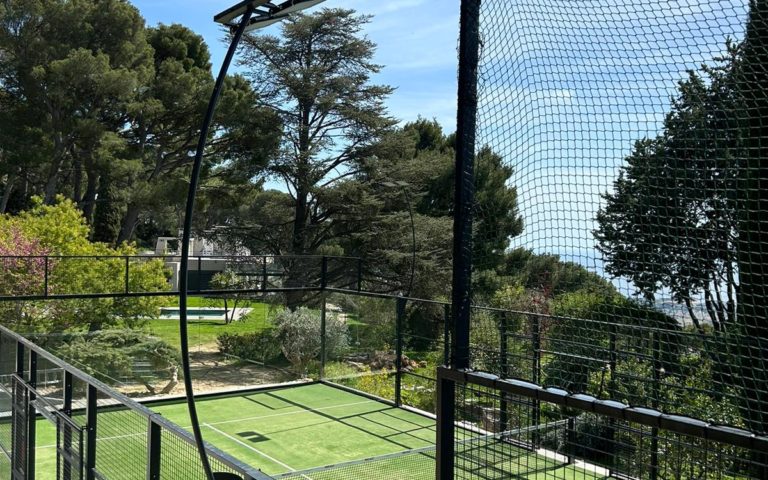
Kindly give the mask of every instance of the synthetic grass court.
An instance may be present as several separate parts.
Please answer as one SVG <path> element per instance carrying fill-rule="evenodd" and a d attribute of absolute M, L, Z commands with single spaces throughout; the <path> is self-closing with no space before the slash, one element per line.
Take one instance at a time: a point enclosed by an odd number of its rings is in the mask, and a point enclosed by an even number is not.
<path fill-rule="evenodd" d="M 323 384 L 311 385 L 261 391 L 233 396 L 207 398 L 198 400 L 198 410 L 206 440 L 229 454 L 269 474 L 311 480 L 339 478 L 374 479 L 433 479 L 434 453 L 425 447 L 434 446 L 435 424 L 433 419 Z M 130 411 L 99 412 L 97 452 L 97 468 L 110 480 L 142 478 L 146 450 L 141 448 L 146 436 L 146 423 Z M 456 461 L 475 478 L 582 479 L 601 478 L 593 473 L 529 451 L 506 445 L 503 456 L 485 446 L 482 450 L 463 448 L 462 459 Z M 55 479 L 55 431 L 44 418 L 38 424 L 37 470 L 41 479 Z M 189 427 L 185 403 L 168 404 L 155 404 L 150 407 L 178 425 Z M 367 463 L 351 465 L 342 470 L 315 468 L 326 465 L 344 463 L 406 451 L 413 449 L 426 449 L 405 457 L 394 456 Z M 184 463 L 182 458 L 167 467 L 177 469 Z M 484 465 L 484 460 L 495 459 L 500 462 L 495 465 Z"/>

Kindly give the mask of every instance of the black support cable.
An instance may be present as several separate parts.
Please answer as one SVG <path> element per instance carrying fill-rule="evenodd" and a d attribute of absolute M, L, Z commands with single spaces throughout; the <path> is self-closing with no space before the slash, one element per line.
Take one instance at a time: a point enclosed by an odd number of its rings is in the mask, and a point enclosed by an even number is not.
<path fill-rule="evenodd" d="M 252 3 L 248 7 L 235 31 L 215 84 L 202 125 L 193 164 L 188 191 L 182 237 L 182 246 L 179 285 L 179 318 L 180 348 L 182 356 L 182 366 L 186 398 L 192 427 L 195 440 L 205 473 L 208 480 L 215 480 L 205 448 L 196 409 L 190 370 L 187 319 L 188 274 L 189 244 L 191 235 L 192 221 L 197 188 L 199 181 L 203 155 L 213 118 L 230 64 L 255 8 Z"/>

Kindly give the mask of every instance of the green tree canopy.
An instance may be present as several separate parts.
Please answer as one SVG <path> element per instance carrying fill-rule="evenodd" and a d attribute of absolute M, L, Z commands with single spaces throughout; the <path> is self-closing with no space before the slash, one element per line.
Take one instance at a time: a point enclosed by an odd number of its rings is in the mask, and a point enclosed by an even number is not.
<path fill-rule="evenodd" d="M 116 248 L 89 240 L 89 228 L 73 201 L 58 197 L 56 204 L 45 205 L 39 197 L 33 200 L 35 207 L 16 216 L 0 215 L 0 231 L 5 232 L 0 238 L 0 250 L 7 255 L 49 255 L 46 268 L 44 259 L 33 259 L 15 262 L 14 275 L 0 278 L 1 289 L 19 295 L 43 295 L 45 269 L 48 270 L 47 289 L 53 294 L 107 293 L 120 292 L 125 289 L 125 260 L 114 256 L 136 254 L 135 248 L 126 244 Z M 11 309 L 3 314 L 2 322 L 20 332 L 59 332 L 84 329 L 98 330 L 106 326 L 134 326 L 155 315 L 163 301 L 162 297 L 137 297 L 131 298 L 78 299 L 51 301 L 47 303 L 37 302 L 2 303 L 2 308 Z M 128 288 L 133 291 L 160 292 L 170 288 L 165 267 L 159 259 L 131 262 Z M 80 257 L 86 258 L 57 258 L 57 256 Z"/>
<path fill-rule="evenodd" d="M 331 225 L 335 214 L 350 207 L 343 184 L 357 173 L 364 148 L 374 142 L 394 124 L 393 120 L 388 116 L 383 102 L 393 89 L 372 83 L 371 76 L 380 70 L 380 66 L 373 63 L 374 44 L 362 35 L 362 28 L 370 20 L 349 10 L 325 9 L 312 14 L 294 16 L 284 22 L 281 37 L 267 35 L 247 36 L 244 40 L 242 64 L 263 101 L 278 113 L 284 128 L 279 154 L 268 163 L 266 174 L 284 184 L 292 205 L 290 239 L 286 253 L 302 255 L 314 253 L 333 236 L 333 230 L 343 229 L 340 216 L 335 216 L 336 224 Z M 289 271 L 288 282 L 301 273 Z M 294 306 L 293 295 L 289 295 L 289 305 Z"/>
<path fill-rule="evenodd" d="M 94 239 L 116 244 L 132 239 L 139 225 L 146 231 L 177 232 L 191 156 L 213 83 L 209 54 L 203 38 L 182 25 L 162 25 L 147 29 L 138 10 L 124 0 L 109 0 L 104 2 L 57 0 L 10 0 L 0 7 L 0 182 L 0 212 L 28 209 L 32 196 L 39 195 L 51 204 L 59 193 L 76 202 L 92 229 Z M 271 110 L 259 107 L 255 91 L 243 77 L 228 77 L 206 157 L 206 172 L 225 164 L 229 171 L 255 172 L 276 149 L 279 123 Z"/>
<path fill-rule="evenodd" d="M 686 304 L 693 323 L 701 329 L 701 321 L 694 309 L 694 301 L 703 294 L 710 322 L 717 329 L 724 329 L 735 321 L 736 253 L 737 221 L 734 189 L 740 173 L 736 163 L 743 155 L 740 130 L 732 124 L 733 110 L 738 104 L 732 85 L 732 72 L 736 62 L 737 48 L 730 47 L 731 56 L 722 60 L 719 66 L 689 73 L 688 78 L 679 84 L 679 94 L 665 120 L 663 133 L 658 138 L 639 140 L 614 184 L 614 192 L 604 195 L 607 204 L 597 214 L 598 228 L 595 233 L 600 251 L 607 257 L 606 270 L 613 275 L 629 278 L 642 296 L 651 302 L 660 289 L 668 288 L 676 301 Z"/>

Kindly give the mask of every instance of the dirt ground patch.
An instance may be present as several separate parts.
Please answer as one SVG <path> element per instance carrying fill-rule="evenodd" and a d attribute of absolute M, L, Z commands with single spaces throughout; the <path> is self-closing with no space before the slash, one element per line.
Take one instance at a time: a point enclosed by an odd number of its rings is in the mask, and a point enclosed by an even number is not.
<path fill-rule="evenodd" d="M 190 354 L 190 364 L 195 394 L 201 394 L 285 382 L 297 379 L 290 372 L 283 370 L 228 358 L 220 354 L 215 343 L 213 344 L 196 346 Z M 126 385 L 116 388 L 122 393 L 132 397 L 146 397 L 151 395 L 146 388 L 140 385 Z M 176 396 L 184 394 L 184 387 L 181 377 L 179 383 L 169 392 L 164 396 Z M 152 383 L 158 392 L 166 385 L 161 382 Z"/>

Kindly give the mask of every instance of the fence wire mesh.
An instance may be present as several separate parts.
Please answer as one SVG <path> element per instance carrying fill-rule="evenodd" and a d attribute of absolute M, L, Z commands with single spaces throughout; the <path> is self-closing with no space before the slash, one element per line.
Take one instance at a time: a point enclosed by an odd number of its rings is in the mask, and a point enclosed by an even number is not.
<path fill-rule="evenodd" d="M 333 342 L 326 341 L 326 351 L 320 353 L 323 365 L 322 378 L 327 381 L 355 389 L 394 402 L 396 398 L 396 365 L 397 317 L 396 300 L 385 298 L 372 298 L 341 294 L 332 294 L 326 302 L 326 334 L 334 329 L 327 327 L 335 322 L 346 330 L 347 341 L 333 348 L 328 348 Z"/>
<path fill-rule="evenodd" d="M 459 118 L 465 141 L 474 141 L 474 225 L 471 237 L 455 239 L 457 253 L 472 248 L 473 302 L 469 335 L 471 368 L 578 393 L 746 429 L 760 436 L 768 432 L 768 240 L 763 219 L 768 208 L 768 74 L 768 2 L 733 0 L 598 2 L 489 0 L 463 3 L 461 72 L 474 71 L 470 51 L 477 42 L 477 118 Z M 766 477 L 766 453 L 569 409 L 464 385 L 458 391 L 456 416 L 488 432 L 487 410 L 539 426 L 554 420 L 567 420 L 567 435 L 541 435 L 531 448 L 537 458 L 510 451 L 520 443 L 488 441 L 487 449 L 454 448 L 457 478 L 498 478 L 521 473 L 573 477 L 561 466 L 537 466 L 545 448 L 544 463 L 563 458 L 570 469 L 574 459 L 637 478 L 679 478 Z M 483 195 L 500 178 L 510 189 L 506 197 Z M 471 104 L 474 99 L 471 90 L 459 96 Z M 456 351 L 461 364 L 463 345 Z"/>
<path fill-rule="evenodd" d="M 205 478 L 205 474 L 191 435 L 180 427 L 170 423 L 143 407 L 14 333 L 0 326 L 0 471 L 2 478 L 25 479 L 34 477 L 42 480 L 96 478 L 113 480 L 147 478 Z M 210 447 L 209 456 L 215 471 L 235 473 L 246 479 L 268 478 L 257 471 L 252 470 L 225 454 Z"/>
<path fill-rule="evenodd" d="M 744 447 L 699 436 L 670 431 L 630 421 L 592 413 L 582 414 L 577 410 L 544 401 L 532 402 L 531 398 L 479 385 L 469 379 L 457 384 L 455 416 L 459 426 L 456 430 L 455 453 L 455 478 L 554 478 L 654 478 L 665 479 L 698 478 L 761 478 L 766 465 L 761 457 L 763 447 Z M 538 423 L 532 422 L 539 415 Z"/>
<path fill-rule="evenodd" d="M 409 480 L 432 480 L 435 476 L 435 457 L 434 448 L 400 453 L 386 456 L 370 458 L 360 462 L 354 462 L 343 464 L 333 465 L 279 475 L 274 478 L 284 480 L 305 480 L 309 478 L 316 480 L 357 480 L 363 478 L 393 478 Z"/>
<path fill-rule="evenodd" d="M 758 433 L 768 433 L 768 257 L 764 219 L 768 206 L 768 130 L 763 119 L 768 118 L 768 2 L 731 0 L 596 2 L 484 0 L 480 8 L 475 183 L 479 193 L 493 172 L 505 171 L 517 197 L 517 210 L 476 198 L 473 237 L 474 303 L 514 310 L 501 348 L 500 314 L 474 310 L 471 337 L 474 367 L 568 389 L 744 427 Z M 521 221 L 519 230 L 503 230 L 500 218 Z M 504 231 L 512 237 L 506 254 L 498 237 Z"/>

